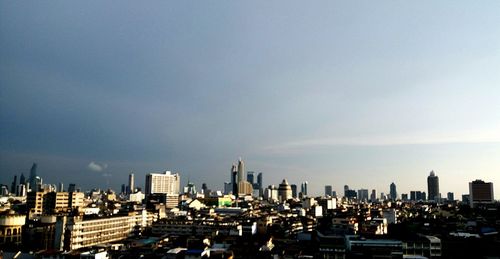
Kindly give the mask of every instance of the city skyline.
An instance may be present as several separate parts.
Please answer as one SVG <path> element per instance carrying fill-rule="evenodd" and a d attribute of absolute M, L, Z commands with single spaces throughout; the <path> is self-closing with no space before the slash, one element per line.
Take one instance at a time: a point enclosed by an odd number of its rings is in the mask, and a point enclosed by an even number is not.
<path fill-rule="evenodd" d="M 399 194 L 427 190 L 427 177 L 433 169 L 439 177 L 439 190 L 443 198 L 450 191 L 457 197 L 468 192 L 468 183 L 477 179 L 500 185 L 500 88 L 500 51 L 500 3 L 494 1 L 481 4 L 449 2 L 396 3 L 387 1 L 372 3 L 325 3 L 314 5 L 299 3 L 171 3 L 153 2 L 149 5 L 103 3 L 90 1 L 82 3 L 4 2 L 0 3 L 0 182 L 9 186 L 15 175 L 29 177 L 31 164 L 38 163 L 37 174 L 47 183 L 75 183 L 85 188 L 110 187 L 116 190 L 128 182 L 129 173 L 134 171 L 135 185 L 144 187 L 145 174 L 167 170 L 180 173 L 183 187 L 188 178 L 199 186 L 205 181 L 210 188 L 223 190 L 223 183 L 228 180 L 228 167 L 241 155 L 247 171 L 264 172 L 264 186 L 281 183 L 284 178 L 292 185 L 307 182 L 310 194 L 321 195 L 327 183 L 340 195 L 345 184 L 356 190 L 366 189 L 389 194 L 389 184 L 395 182 Z"/>
<path fill-rule="evenodd" d="M 338 190 L 333 188 L 337 184 L 322 183 L 323 185 L 314 189 L 320 189 L 308 194 L 315 196 L 320 196 L 327 195 L 327 189 L 334 193 L 339 193 L 337 197 L 345 197 L 347 196 L 340 191 L 342 187 L 345 193 L 347 187 L 351 191 L 357 192 L 359 197 L 361 192 L 363 192 L 364 198 L 368 200 L 368 188 L 373 191 L 386 195 L 388 199 L 400 199 L 404 200 L 401 195 L 405 195 L 407 199 L 410 199 L 412 192 L 421 192 L 427 197 L 423 200 L 436 201 L 432 199 L 429 190 L 434 189 L 436 185 L 430 187 L 429 182 L 429 178 L 437 179 L 438 178 L 433 169 L 426 178 L 427 189 L 420 189 L 420 187 L 410 186 L 408 190 L 400 192 L 396 190 L 396 185 L 393 181 L 386 192 L 384 189 L 373 189 L 365 186 L 361 187 L 356 186 L 352 188 L 347 185 L 339 186 Z M 129 173 L 127 177 L 127 182 L 122 183 L 116 182 L 112 185 L 107 184 L 107 186 L 103 187 L 101 185 L 93 186 L 82 186 L 74 182 L 70 182 L 69 185 L 78 186 L 79 189 L 88 190 L 105 188 L 103 189 L 111 189 L 115 191 L 125 188 L 125 193 L 129 193 L 130 186 L 135 186 L 147 194 L 148 179 L 152 175 L 158 175 L 171 174 L 170 170 L 166 170 L 162 173 L 154 172 L 144 173 L 145 178 L 144 185 L 139 184 L 137 185 L 134 179 L 134 173 Z M 181 172 L 175 172 L 175 175 L 179 178 L 178 182 L 179 186 L 186 186 L 189 184 L 194 184 L 199 186 L 197 187 L 207 186 L 206 181 L 202 179 L 195 181 L 183 178 Z M 459 200 L 461 195 L 469 195 L 469 192 L 461 193 L 457 193 L 452 191 L 448 191 L 445 193 L 438 192 L 435 198 L 439 197 L 439 201 L 448 198 L 451 193 Z M 231 181 L 224 181 L 221 188 L 219 185 L 211 186 L 215 192 L 216 191 L 226 192 L 226 184 L 231 183 Z M 13 182 L 0 183 L 5 185 L 8 190 L 12 189 L 17 180 L 17 175 L 12 176 Z M 38 165 L 37 163 L 33 163 L 30 170 L 40 181 L 44 178 L 36 173 Z M 235 163 L 233 163 L 230 176 L 236 178 L 238 171 Z M 266 188 L 272 185 L 276 187 L 280 185 L 280 183 L 271 182 L 267 183 L 264 182 L 263 188 Z M 69 183 L 59 182 L 55 183 L 51 182 L 46 182 L 46 183 L 54 186 L 61 186 Z M 303 189 L 305 188 L 306 192 L 309 187 L 304 187 L 309 185 L 308 181 L 306 181 L 301 183 Z M 482 181 L 483 179 L 475 178 L 477 179 L 472 179 L 467 183 L 470 190 L 470 182 L 477 181 Z M 255 174 L 255 171 L 246 171 L 245 174 Z M 243 164 L 244 162 L 240 156 L 238 163 Z M 257 174 L 262 178 L 262 171 Z M 22 180 L 23 173 L 19 174 L 19 175 Z M 26 181 L 30 187 L 29 179 Z M 296 186 L 295 182 L 291 182 L 291 184 Z M 437 183 L 437 189 L 439 189 L 439 183 Z M 419 200 L 417 199 L 411 198 L 411 200 Z M 19 184 L 24 182 L 20 180 Z M 495 199 L 496 195 L 492 197 Z"/>

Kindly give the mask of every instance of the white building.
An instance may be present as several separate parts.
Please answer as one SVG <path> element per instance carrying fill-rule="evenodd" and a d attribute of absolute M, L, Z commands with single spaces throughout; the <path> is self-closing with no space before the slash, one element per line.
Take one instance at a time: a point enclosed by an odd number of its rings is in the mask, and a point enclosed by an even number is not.
<path fill-rule="evenodd" d="M 139 191 L 135 193 L 131 193 L 129 194 L 129 198 L 128 200 L 132 202 L 140 203 L 144 200 L 145 196 L 145 194 L 140 191 Z"/>
<path fill-rule="evenodd" d="M 180 177 L 178 173 L 173 174 L 169 171 L 165 171 L 164 173 L 150 173 L 146 175 L 146 194 L 175 194 L 175 195 L 179 194 L 180 186 Z"/>

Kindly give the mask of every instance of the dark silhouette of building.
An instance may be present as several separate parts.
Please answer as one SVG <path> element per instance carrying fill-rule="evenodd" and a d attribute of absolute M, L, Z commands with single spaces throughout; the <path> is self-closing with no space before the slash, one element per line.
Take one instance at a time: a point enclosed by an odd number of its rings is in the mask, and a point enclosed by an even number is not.
<path fill-rule="evenodd" d="M 486 204 L 493 203 L 494 199 L 493 188 L 493 183 L 489 182 L 485 182 L 481 180 L 476 180 L 474 181 L 469 183 L 469 192 L 470 198 L 469 196 L 470 205 L 471 207 L 475 207 L 479 204 Z"/>
<path fill-rule="evenodd" d="M 439 179 L 437 175 L 435 175 L 434 171 L 431 171 L 430 174 L 427 179 L 428 187 L 428 198 L 429 200 L 438 202 L 439 200 Z"/>
<path fill-rule="evenodd" d="M 13 181 L 11 185 L 11 189 L 10 192 L 14 194 L 15 192 L 16 194 L 17 179 L 17 175 L 15 175 Z"/>
<path fill-rule="evenodd" d="M 68 192 L 75 192 L 76 190 L 76 185 L 72 183 L 70 183 L 68 187 Z"/>
<path fill-rule="evenodd" d="M 296 184 L 292 184 L 290 185 L 292 192 L 292 196 L 293 198 L 297 198 L 298 197 L 297 192 L 297 186 Z"/>
<path fill-rule="evenodd" d="M 393 183 L 395 182 L 391 183 L 390 188 L 390 199 L 393 200 L 397 200 L 397 192 L 395 183 Z"/>
<path fill-rule="evenodd" d="M 252 171 L 248 171 L 247 174 L 247 181 L 251 184 L 252 184 L 253 187 L 254 183 L 254 172 Z"/>
<path fill-rule="evenodd" d="M 26 180 L 24 175 L 25 174 L 21 173 L 19 184 L 26 184 Z"/>
<path fill-rule="evenodd" d="M 263 187 L 263 176 L 262 172 L 259 172 L 257 176 L 257 183 L 259 187 L 259 189 L 262 189 Z"/>
<path fill-rule="evenodd" d="M 29 182 L 31 190 L 32 191 L 38 191 L 37 186 L 37 165 L 38 164 L 34 163 L 33 164 L 30 171 Z"/>

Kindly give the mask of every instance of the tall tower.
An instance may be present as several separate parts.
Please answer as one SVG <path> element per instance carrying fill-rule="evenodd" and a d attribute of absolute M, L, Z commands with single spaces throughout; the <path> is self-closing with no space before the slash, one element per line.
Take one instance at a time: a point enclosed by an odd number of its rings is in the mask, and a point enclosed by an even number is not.
<path fill-rule="evenodd" d="M 20 180 L 19 184 L 26 184 L 26 180 L 24 175 L 25 174 L 21 173 Z"/>
<path fill-rule="evenodd" d="M 244 181 L 246 180 L 244 176 L 245 173 L 244 168 L 244 163 L 241 158 L 240 156 L 238 163 L 238 166 L 237 171 L 238 169 L 237 173 L 238 171 L 237 178 L 237 182 L 240 183 L 238 182 Z"/>
<path fill-rule="evenodd" d="M 129 194 L 134 193 L 134 187 L 135 189 L 134 182 L 134 175 L 135 174 L 131 173 L 129 175 L 129 182 L 128 186 L 129 190 Z"/>
<path fill-rule="evenodd" d="M 11 185 L 11 189 L 10 192 L 15 194 L 16 193 L 17 181 L 17 175 L 15 175 L 13 181 Z"/>
<path fill-rule="evenodd" d="M 431 171 L 430 174 L 427 179 L 428 187 L 428 200 L 436 201 L 436 203 L 439 199 L 439 180 L 438 176 L 435 175 L 434 171 Z"/>
<path fill-rule="evenodd" d="M 292 195 L 293 198 L 297 198 L 298 197 L 297 192 L 297 186 L 296 184 L 292 184 L 290 185 L 291 189 Z"/>
<path fill-rule="evenodd" d="M 390 197 L 392 200 L 396 200 L 397 198 L 397 192 L 395 183 L 393 183 L 395 182 L 391 183 L 390 188 Z"/>
<path fill-rule="evenodd" d="M 247 181 L 251 184 L 253 185 L 254 183 L 254 172 L 252 171 L 248 171 L 247 174 Z"/>
<path fill-rule="evenodd" d="M 31 191 L 38 191 L 37 186 L 37 172 L 36 174 L 37 169 L 37 165 L 38 164 L 34 163 L 33 164 L 30 171 L 29 182 Z"/>
<path fill-rule="evenodd" d="M 259 187 L 259 189 L 262 189 L 263 187 L 263 177 L 262 172 L 259 172 L 257 176 L 257 183 Z"/>
<path fill-rule="evenodd" d="M 332 185 L 325 185 L 325 196 L 332 196 L 332 192 L 333 190 Z"/>
<path fill-rule="evenodd" d="M 373 188 L 370 196 L 370 201 L 373 203 L 377 201 L 377 196 L 375 188 L 374 190 Z"/>
<path fill-rule="evenodd" d="M 308 194 L 308 182 L 306 181 L 302 183 L 301 186 L 301 192 L 304 197 L 306 197 Z"/>
<path fill-rule="evenodd" d="M 237 174 L 238 176 L 237 166 L 234 164 L 232 164 L 231 171 L 230 170 L 231 188 L 232 194 L 237 196 L 238 192 L 238 185 Z"/>
<path fill-rule="evenodd" d="M 230 174 L 231 183 L 233 184 L 237 182 L 237 177 L 233 179 L 233 175 L 236 171 L 236 176 L 237 174 L 237 166 L 233 163 L 231 167 Z"/>

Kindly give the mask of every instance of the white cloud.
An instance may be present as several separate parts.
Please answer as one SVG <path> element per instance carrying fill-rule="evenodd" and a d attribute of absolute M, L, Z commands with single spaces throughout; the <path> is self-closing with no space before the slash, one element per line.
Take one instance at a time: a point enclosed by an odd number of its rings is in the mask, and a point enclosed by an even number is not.
<path fill-rule="evenodd" d="M 332 137 L 314 138 L 284 143 L 265 147 L 264 150 L 273 153 L 284 153 L 295 152 L 301 150 L 321 147 L 340 146 L 383 146 L 406 145 L 426 145 L 441 144 L 464 143 L 496 143 L 500 142 L 500 129 L 484 131 L 466 131 L 447 133 L 438 132 L 430 133 L 411 133 L 402 135 L 380 136 L 339 137 L 337 138 Z"/>
<path fill-rule="evenodd" d="M 88 164 L 88 168 L 92 171 L 99 172 L 101 172 L 107 168 L 107 164 L 100 164 L 93 161 L 92 161 Z"/>

